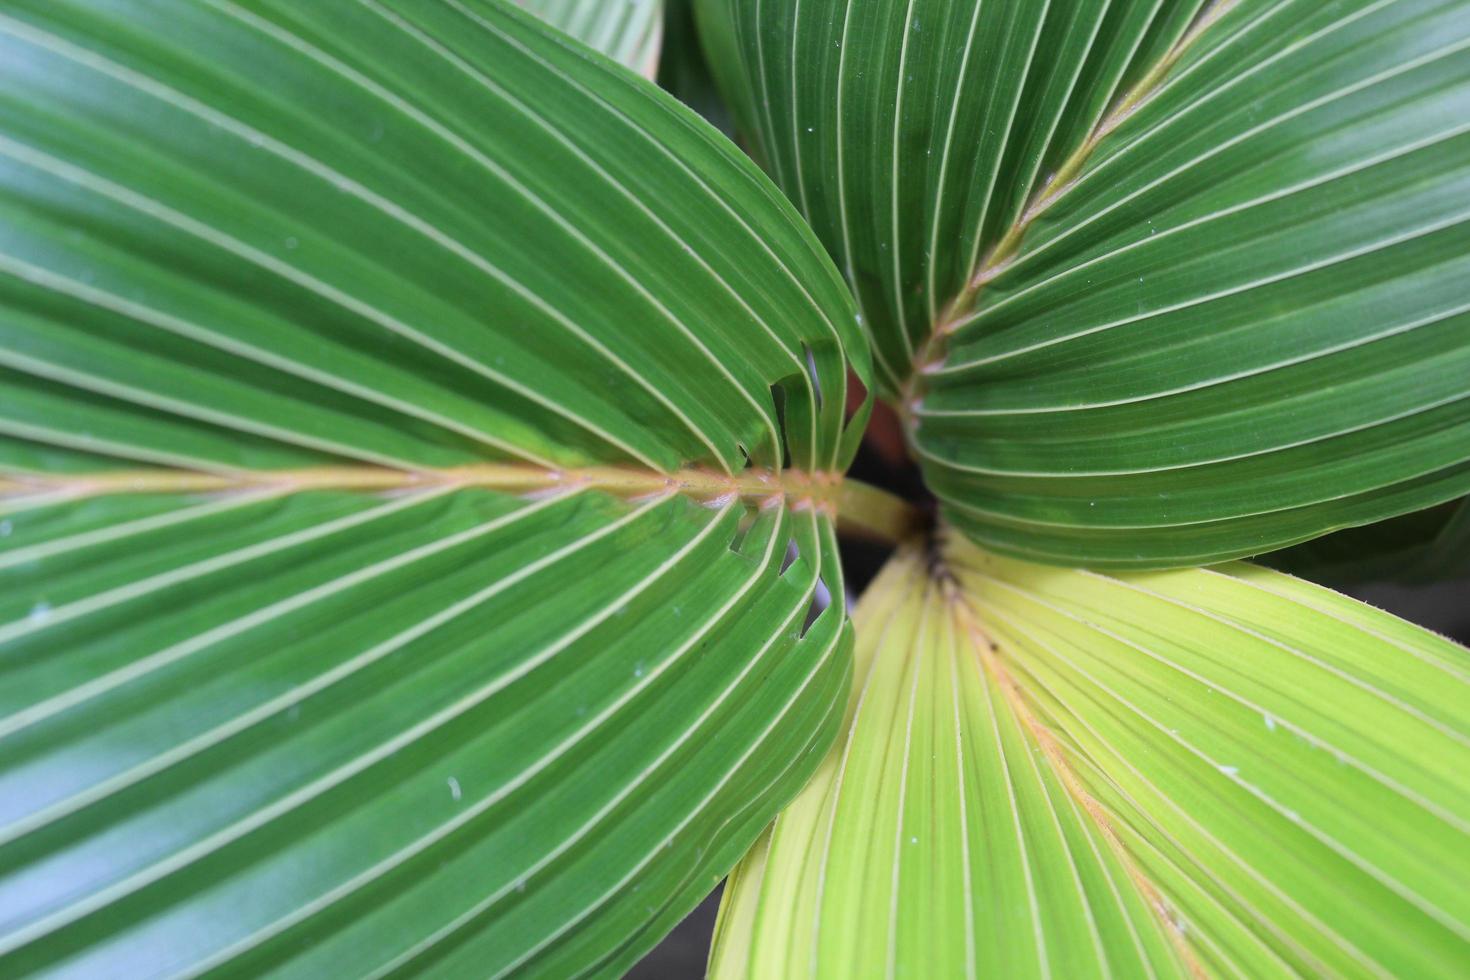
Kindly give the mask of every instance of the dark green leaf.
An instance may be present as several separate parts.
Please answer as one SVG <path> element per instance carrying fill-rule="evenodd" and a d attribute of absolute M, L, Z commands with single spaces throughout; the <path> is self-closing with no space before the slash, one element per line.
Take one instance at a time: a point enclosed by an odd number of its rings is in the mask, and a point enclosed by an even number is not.
<path fill-rule="evenodd" d="M 392 969 L 444 975 L 616 973 L 709 890 L 810 772 L 839 719 L 850 633 L 840 603 L 830 504 L 854 437 L 842 431 L 848 353 L 866 378 L 865 348 L 840 277 L 776 189 L 724 138 L 648 83 L 499 2 L 34 2 L 0 10 L 0 828 L 0 975 L 142 976 L 202 970 L 350 977 Z"/>
<path fill-rule="evenodd" d="M 703 21 L 722 76 L 778 180 L 807 215 L 850 279 L 874 339 L 881 378 L 899 402 L 931 486 L 957 524 L 986 546 L 1047 561 L 1136 566 L 1208 562 L 1261 551 L 1446 501 L 1470 489 L 1470 127 L 1470 5 L 1463 0 L 1295 0 L 952 3 L 918 0 L 820 7 L 787 0 L 702 0 Z"/>

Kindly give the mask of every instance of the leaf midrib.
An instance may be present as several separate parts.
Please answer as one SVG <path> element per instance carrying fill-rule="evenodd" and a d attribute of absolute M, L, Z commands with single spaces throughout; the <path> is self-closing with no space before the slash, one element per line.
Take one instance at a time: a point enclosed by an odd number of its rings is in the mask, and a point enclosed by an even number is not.
<path fill-rule="evenodd" d="M 666 473 L 614 466 L 551 469 L 522 463 L 482 463 L 453 467 L 414 469 L 348 465 L 285 469 L 211 471 L 133 468 L 81 473 L 12 473 L 0 476 L 0 498 L 55 494 L 69 500 L 105 495 L 168 493 L 187 494 L 274 491 L 285 494 L 318 491 L 403 491 L 439 489 L 482 489 L 521 494 L 552 493 L 588 488 L 631 499 L 654 494 L 679 493 L 701 501 L 745 500 L 769 507 L 784 501 L 797 510 L 807 506 L 834 515 L 844 475 L 829 471 L 749 469 L 732 476 L 694 466 Z"/>
<path fill-rule="evenodd" d="M 942 364 L 947 354 L 949 337 L 974 315 L 983 287 L 1003 273 L 1019 254 L 1027 231 L 1075 186 L 1083 168 L 1102 141 L 1157 94 L 1163 81 L 1186 52 L 1236 4 L 1239 0 L 1210 0 L 1183 35 L 1124 93 L 1048 180 L 1038 187 L 1016 221 L 972 269 L 959 293 L 940 306 L 941 312 L 931 326 L 929 334 L 917 348 L 897 403 L 906 417 L 909 406 L 922 397 L 929 369 Z"/>
<path fill-rule="evenodd" d="M 956 627 L 971 636 L 979 664 L 997 686 L 1021 725 L 1040 751 L 1042 758 L 1072 799 L 1079 813 L 1084 815 L 1119 861 L 1155 919 L 1156 925 L 1169 942 L 1191 976 L 1202 980 L 1208 973 L 1170 913 L 1172 907 L 1157 883 L 1140 866 L 1118 835 L 1104 805 L 1086 790 L 1058 740 L 1027 704 L 1021 686 L 1003 661 L 998 644 L 984 628 L 982 616 L 961 587 L 945 588 Z"/>

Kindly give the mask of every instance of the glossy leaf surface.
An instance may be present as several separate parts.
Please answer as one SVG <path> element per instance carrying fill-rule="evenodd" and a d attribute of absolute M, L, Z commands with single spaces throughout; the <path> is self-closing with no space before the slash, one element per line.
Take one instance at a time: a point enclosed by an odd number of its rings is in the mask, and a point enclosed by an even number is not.
<path fill-rule="evenodd" d="M 733 146 L 652 86 L 504 4 L 462 1 L 391 4 L 176 2 L 129 5 L 45 0 L 0 10 L 0 974 L 85 976 L 278 971 L 289 975 L 617 973 L 705 894 L 802 782 L 832 734 L 849 672 L 841 590 L 829 501 L 852 442 L 842 431 L 848 352 L 863 377 L 863 344 L 840 278 L 779 193 Z"/>
<path fill-rule="evenodd" d="M 1463 708 L 1470 698 L 1470 651 L 1333 592 L 1252 565 L 1110 576 L 1044 567 L 989 556 L 956 538 L 940 558 L 901 552 L 858 605 L 857 677 L 841 739 L 814 778 L 737 870 L 722 907 L 712 974 L 717 978 L 783 976 L 1456 976 L 1470 954 L 1470 733 Z"/>
<path fill-rule="evenodd" d="M 722 78 L 770 171 L 811 221 L 852 284 L 876 348 L 879 376 L 908 419 L 911 442 L 951 520 L 987 547 L 1040 560 L 1102 566 L 1206 564 L 1448 501 L 1470 489 L 1470 211 L 1470 6 L 1462 0 L 1293 0 L 962 3 L 916 0 L 817 5 L 781 0 L 700 0 L 704 28 Z"/>

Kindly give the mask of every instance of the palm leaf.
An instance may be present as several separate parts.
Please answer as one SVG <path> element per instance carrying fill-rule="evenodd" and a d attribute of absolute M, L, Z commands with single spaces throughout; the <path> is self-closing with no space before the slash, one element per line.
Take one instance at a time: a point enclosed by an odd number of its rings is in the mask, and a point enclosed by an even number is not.
<path fill-rule="evenodd" d="M 1111 576 L 1032 565 L 983 553 L 955 537 L 939 556 L 901 552 L 858 607 L 857 679 L 841 739 L 813 780 L 738 868 L 722 908 L 711 974 L 716 977 L 916 975 L 937 976 L 1456 976 L 1470 952 L 1470 732 L 1470 651 L 1330 591 L 1252 565 Z"/>
<path fill-rule="evenodd" d="M 1037 560 L 1111 566 L 1200 564 L 1262 551 L 1447 501 L 1470 489 L 1470 312 L 1466 298 L 1470 184 L 1470 6 L 1462 0 L 1178 0 L 1137 0 L 953 4 L 932 0 L 816 5 L 787 0 L 701 0 L 702 21 L 718 74 L 771 172 L 815 227 L 856 291 L 886 392 L 899 403 L 929 483 L 956 524 L 985 546 Z"/>
<path fill-rule="evenodd" d="M 210 968 L 316 976 L 423 970 L 452 974 L 617 972 L 710 889 L 809 773 L 833 733 L 849 672 L 840 579 L 830 509 L 854 436 L 842 434 L 848 352 L 865 378 L 863 346 L 842 281 L 776 189 L 724 139 L 651 85 L 501 3 L 170 2 L 129 6 L 37 0 L 0 11 L 0 671 L 0 974 L 187 974 Z"/>

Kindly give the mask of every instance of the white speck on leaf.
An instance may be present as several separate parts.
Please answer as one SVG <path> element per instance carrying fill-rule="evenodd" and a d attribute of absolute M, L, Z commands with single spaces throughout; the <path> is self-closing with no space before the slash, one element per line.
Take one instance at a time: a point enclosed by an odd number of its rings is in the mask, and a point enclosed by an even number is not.
<path fill-rule="evenodd" d="M 49 618 L 51 613 L 51 606 L 49 602 L 41 601 L 33 605 L 28 617 L 31 622 L 38 623 L 43 622 Z"/>
<path fill-rule="evenodd" d="M 447 783 L 452 799 L 457 802 L 462 798 L 462 790 L 457 778 L 452 776 L 447 778 Z"/>
<path fill-rule="evenodd" d="M 1217 768 L 1224 774 L 1228 776 L 1236 776 L 1239 771 L 1238 766 L 1222 765 Z"/>
<path fill-rule="evenodd" d="M 1276 721 L 1270 714 L 1264 714 L 1263 718 L 1265 726 L 1269 731 L 1274 731 L 1276 728 Z"/>

